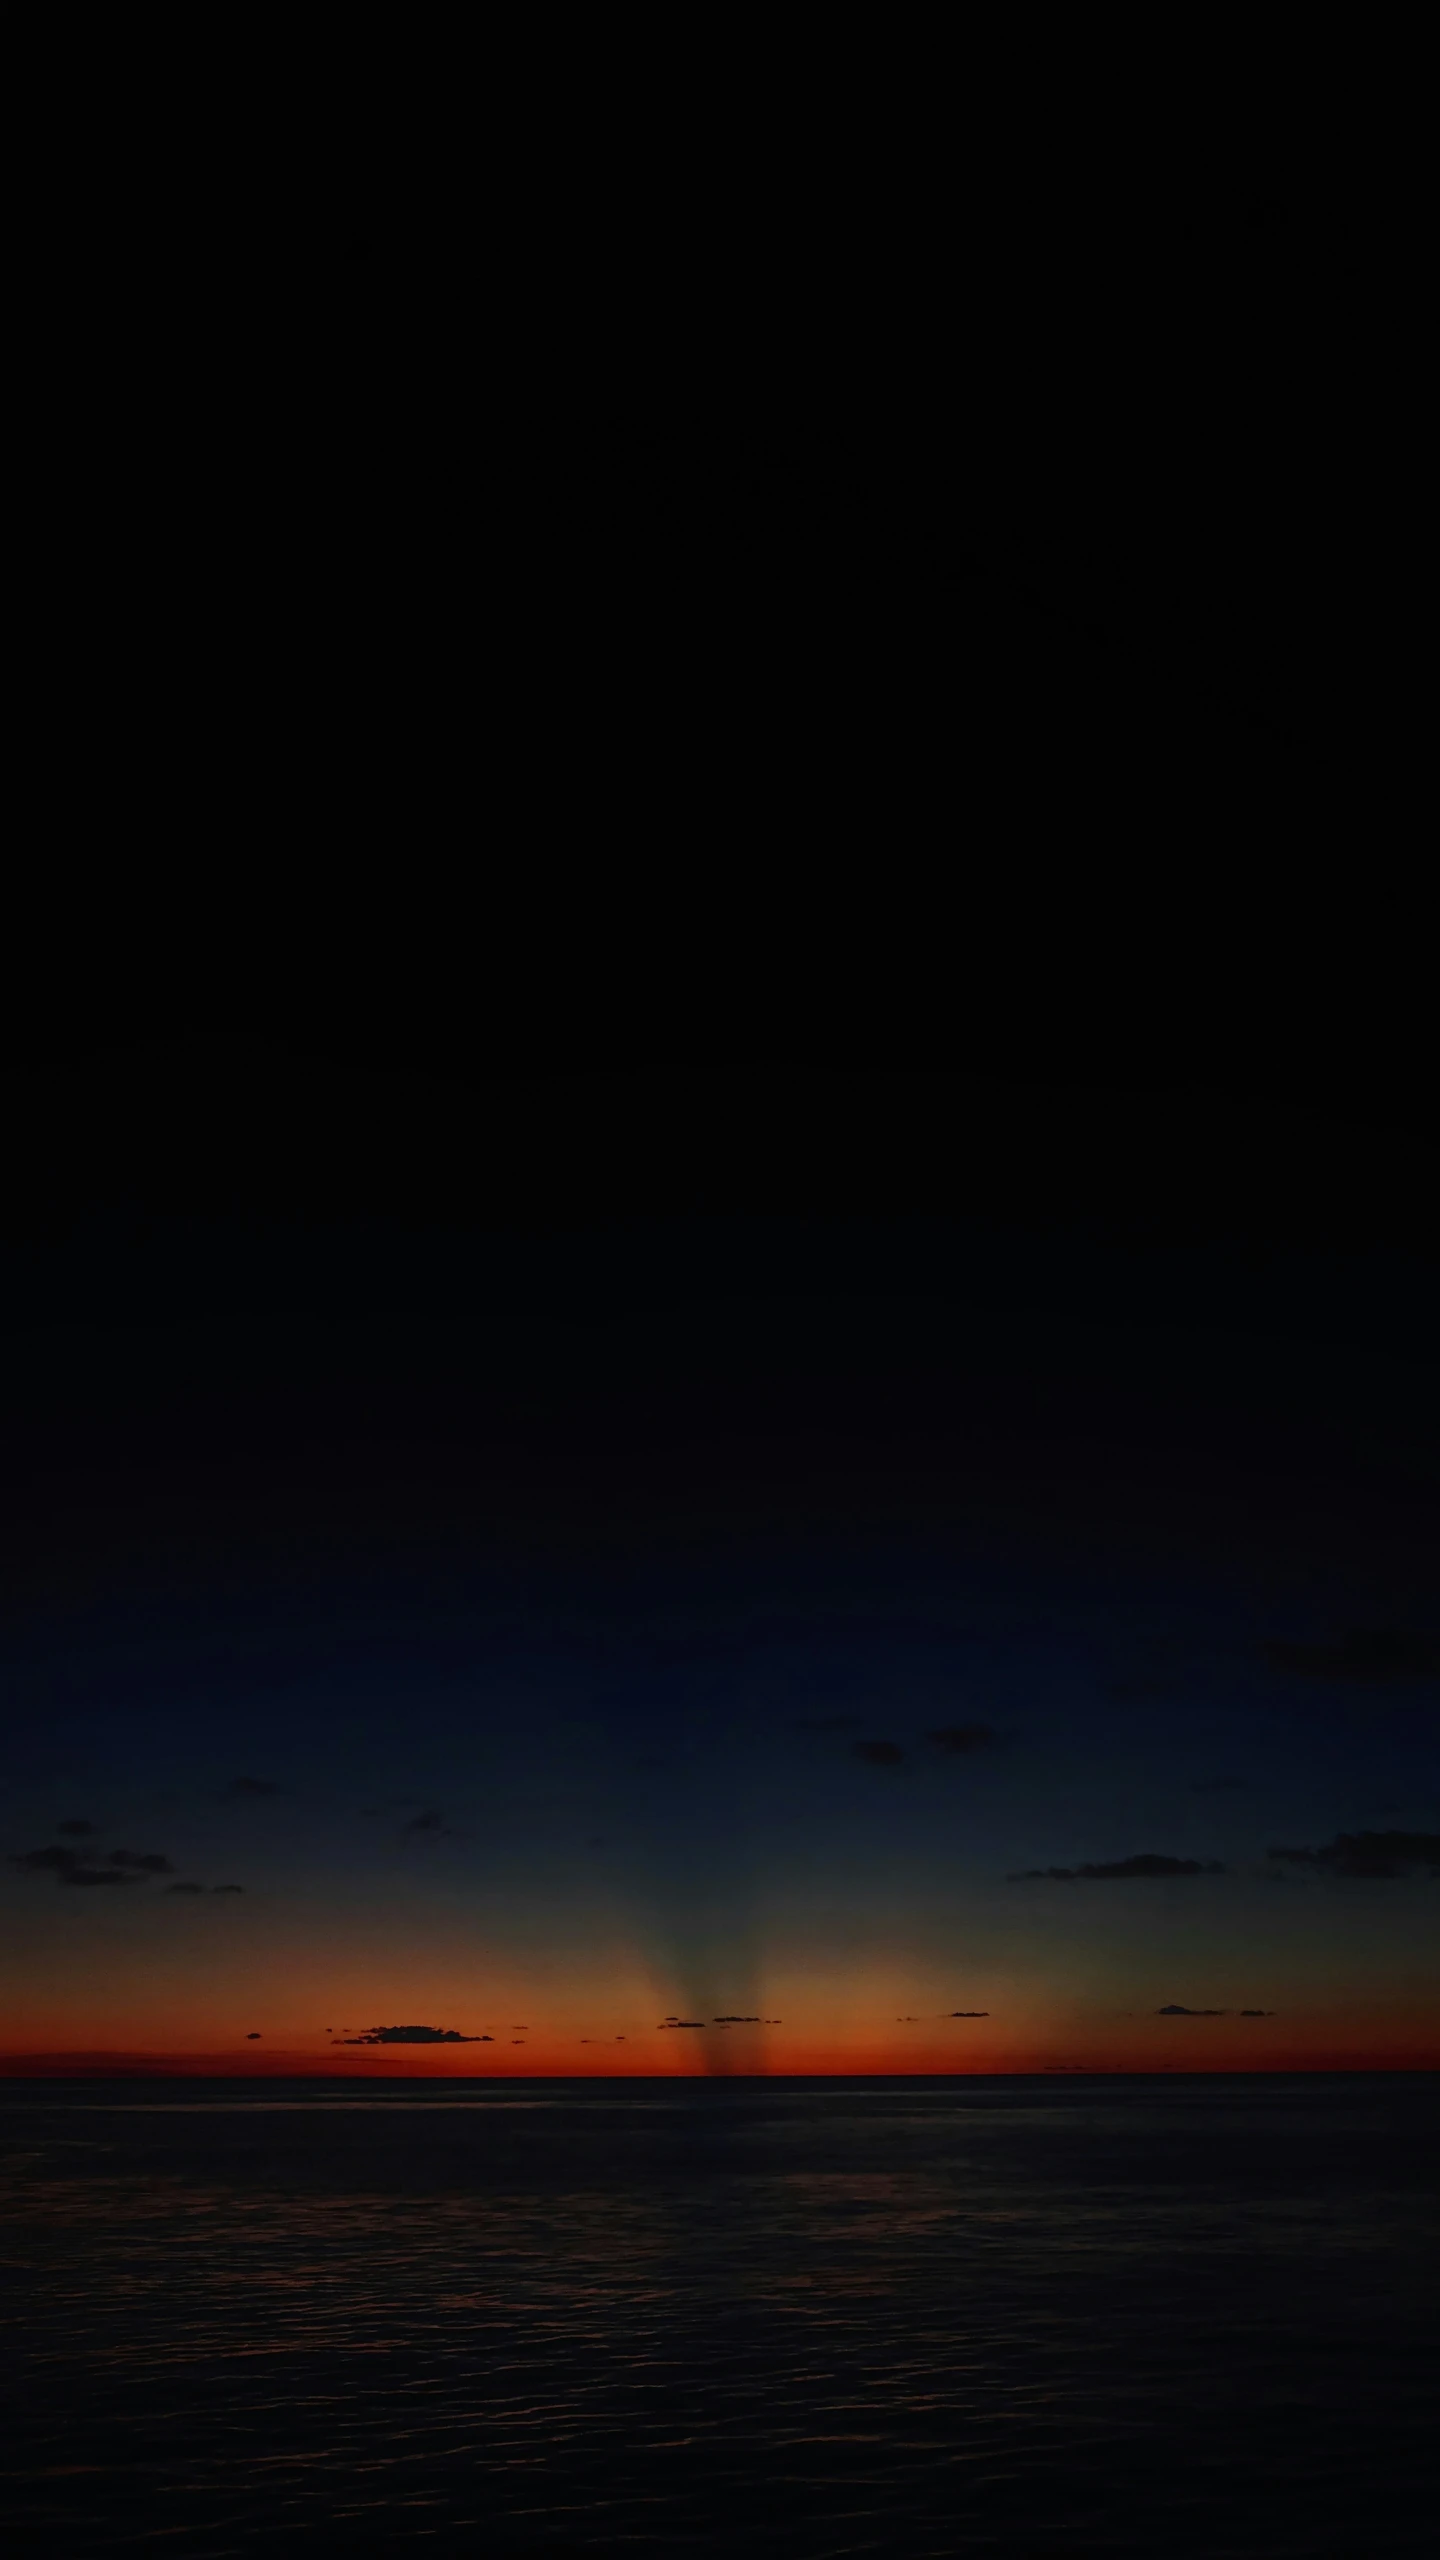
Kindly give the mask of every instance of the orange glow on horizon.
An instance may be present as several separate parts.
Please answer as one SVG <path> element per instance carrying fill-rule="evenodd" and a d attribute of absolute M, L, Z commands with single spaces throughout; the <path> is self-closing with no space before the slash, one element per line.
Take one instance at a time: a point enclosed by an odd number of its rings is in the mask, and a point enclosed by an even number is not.
<path fill-rule="evenodd" d="M 283 1944 L 246 1952 L 245 1961 L 151 1988 L 126 1968 L 70 1986 L 31 1978 L 11 2005 L 0 2040 L 0 2077 L 121 2073 L 410 2081 L 1011 2076 L 1108 2073 L 1430 2070 L 1440 2068 L 1440 2011 L 1418 1979 L 1382 2002 L 1341 2004 L 1301 1981 L 1275 1982 L 1274 2009 L 1255 2015 L 1122 2007 L 1097 1969 L 1088 1984 L 1058 1981 L 1044 1969 L 971 1964 L 958 1986 L 893 1959 L 831 1969 L 776 1958 L 753 1969 L 744 1999 L 701 1999 L 644 1952 L 522 1967 L 490 1951 L 419 1960 L 397 1949 L 371 1966 Z M 372 2045 L 356 2041 L 376 2018 L 462 2032 L 464 2042 Z M 708 2012 L 730 2007 L 758 2014 L 724 2023 Z"/>

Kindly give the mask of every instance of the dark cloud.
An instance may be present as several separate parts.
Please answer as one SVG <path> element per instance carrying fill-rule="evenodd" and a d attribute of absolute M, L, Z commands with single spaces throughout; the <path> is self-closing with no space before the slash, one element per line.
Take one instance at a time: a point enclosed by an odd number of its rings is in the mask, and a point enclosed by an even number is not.
<path fill-rule="evenodd" d="M 712 2023 L 727 2025 L 737 2023 L 762 2023 L 758 2016 L 733 2014 L 715 2018 Z"/>
<path fill-rule="evenodd" d="M 1368 1682 L 1440 1677 L 1440 1644 L 1425 1636 L 1394 1630 L 1352 1629 L 1331 1644 L 1267 1643 L 1261 1650 L 1272 1668 L 1319 1678 Z"/>
<path fill-rule="evenodd" d="M 676 2017 L 669 2017 L 660 2024 L 660 2031 L 678 2028 L 702 2028 L 705 2022 L 697 2020 L 687 2020 Z"/>
<path fill-rule="evenodd" d="M 1274 1860 L 1309 1866 L 1346 1878 L 1396 1879 L 1423 1867 L 1433 1876 L 1440 1875 L 1440 1832 L 1368 1831 L 1341 1835 L 1316 1849 L 1272 1846 L 1267 1853 Z"/>
<path fill-rule="evenodd" d="M 1167 2004 L 1154 2013 L 1160 2016 L 1204 2017 L 1209 2018 L 1227 2016 L 1229 2012 L 1219 2009 L 1192 2009 L 1180 2004 Z"/>
<path fill-rule="evenodd" d="M 223 1895 L 232 1894 L 239 1894 L 243 1892 L 244 1888 L 235 1882 L 215 1886 L 211 1889 L 214 1893 Z"/>
<path fill-rule="evenodd" d="M 1105 1863 L 1086 1862 L 1073 1869 L 1054 1867 L 1015 1872 L 1008 1877 L 1008 1881 L 1039 1880 L 1075 1881 L 1080 1880 L 1140 1880 L 1224 1873 L 1225 1869 L 1220 1861 L 1204 1862 L 1149 1853 L 1143 1853 L 1123 1860 Z"/>
<path fill-rule="evenodd" d="M 911 2016 L 897 2018 L 896 2023 L 917 2023 L 921 2022 L 918 2018 Z"/>
<path fill-rule="evenodd" d="M 175 1874 L 174 1863 L 161 1853 L 155 1852 L 138 1853 L 124 1849 L 116 1849 L 109 1853 L 109 1863 L 116 1867 L 130 1870 L 138 1874 Z"/>
<path fill-rule="evenodd" d="M 875 1766 L 895 1766 L 902 1763 L 905 1755 L 900 1747 L 889 1741 L 858 1741 L 853 1747 L 853 1756 Z"/>
<path fill-rule="evenodd" d="M 461 1840 L 469 1836 L 454 1825 L 437 1809 L 428 1807 L 417 1811 L 401 1827 L 402 1836 L 430 1839 Z"/>
<path fill-rule="evenodd" d="M 954 2012 L 947 2015 L 954 2018 L 980 2018 L 989 2016 L 990 2012 Z"/>
<path fill-rule="evenodd" d="M 242 1776 L 234 1779 L 221 1790 L 222 1799 L 231 1801 L 273 1798 L 282 1793 L 281 1788 L 275 1783 Z"/>
<path fill-rule="evenodd" d="M 1244 2018 L 1261 2018 L 1273 2016 L 1277 2013 L 1265 2011 L 1261 2009 L 1247 2008 L 1240 2011 L 1238 2015 Z"/>
<path fill-rule="evenodd" d="M 60 1835 L 68 1837 L 92 1837 L 96 1835 L 97 1826 L 88 1821 L 79 1818 L 62 1821 L 56 1826 Z"/>
<path fill-rule="evenodd" d="M 1191 1791 L 1205 1793 L 1242 1791 L 1248 1783 L 1235 1777 L 1220 1777 L 1209 1780 L 1192 1782 Z"/>
<path fill-rule="evenodd" d="M 931 1744 L 951 1755 L 964 1755 L 993 1747 L 997 1739 L 993 1729 L 982 1723 L 967 1723 L 930 1730 L 925 1737 Z"/>
<path fill-rule="evenodd" d="M 357 2035 L 344 2037 L 344 2043 L 356 2045 L 375 2045 L 457 2043 L 494 2040 L 486 2037 L 465 2036 L 456 2031 L 420 2025 L 373 2027 Z"/>
<path fill-rule="evenodd" d="M 172 1895 L 202 1895 L 206 1889 L 202 1884 L 191 1882 L 174 1882 L 164 1888 L 166 1893 Z"/>
<path fill-rule="evenodd" d="M 118 1865 L 94 1866 L 70 1847 L 52 1844 L 44 1848 L 12 1856 L 10 1863 L 25 1870 L 53 1873 L 61 1885 L 80 1888 L 122 1886 L 142 1881 L 142 1877 Z"/>
<path fill-rule="evenodd" d="M 247 2036 L 247 2040 L 261 2040 L 260 2031 L 250 2031 Z"/>

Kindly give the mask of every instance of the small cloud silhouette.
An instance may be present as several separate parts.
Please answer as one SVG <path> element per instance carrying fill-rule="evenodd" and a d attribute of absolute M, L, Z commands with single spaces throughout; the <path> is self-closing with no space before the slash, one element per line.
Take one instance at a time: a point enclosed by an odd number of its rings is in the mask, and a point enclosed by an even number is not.
<path fill-rule="evenodd" d="M 1394 1880 L 1424 1867 L 1432 1876 L 1440 1875 L 1440 1834 L 1398 1831 L 1341 1833 L 1318 1849 L 1275 1846 L 1266 1853 L 1276 1861 L 1308 1866 L 1343 1877 Z"/>
<path fill-rule="evenodd" d="M 203 1894 L 207 1888 L 198 1883 L 181 1881 L 171 1883 L 164 1888 L 165 1894 L 193 1896 Z"/>
<path fill-rule="evenodd" d="M 1264 1657 L 1274 1669 L 1316 1678 L 1370 1682 L 1440 1677 L 1440 1644 L 1428 1636 L 1396 1630 L 1351 1629 L 1330 1644 L 1269 1642 L 1261 1648 Z"/>
<path fill-rule="evenodd" d="M 92 1837 L 96 1835 L 97 1826 L 86 1820 L 75 1818 L 62 1821 L 57 1825 L 57 1830 L 60 1835 L 67 1837 Z"/>
<path fill-rule="evenodd" d="M 659 2031 L 664 2031 L 668 2029 L 703 2028 L 705 2021 L 695 2020 L 688 2020 L 676 2017 L 668 2017 L 660 2025 Z"/>
<path fill-rule="evenodd" d="M 993 1747 L 997 1739 L 994 1729 L 982 1723 L 967 1723 L 930 1730 L 925 1737 L 928 1742 L 950 1755 L 967 1755 Z"/>
<path fill-rule="evenodd" d="M 1219 2009 L 1193 2009 L 1180 2004 L 1167 2004 L 1154 2013 L 1159 2016 L 1212 2017 L 1228 2016 L 1229 2012 Z"/>
<path fill-rule="evenodd" d="M 260 2031 L 250 2031 L 246 2040 L 261 2040 Z"/>
<path fill-rule="evenodd" d="M 980 2018 L 989 2016 L 990 2012 L 954 2012 L 947 2015 L 954 2018 Z"/>
<path fill-rule="evenodd" d="M 1262 2018 L 1274 2016 L 1276 2013 L 1254 2008 L 1241 2009 L 1238 2015 L 1244 2018 Z"/>
<path fill-rule="evenodd" d="M 494 2040 L 484 2037 L 466 2036 L 456 2031 L 422 2025 L 386 2026 L 375 2027 L 356 2035 L 347 2035 L 342 2041 L 354 2045 L 389 2045 L 406 2044 L 421 2045 L 446 2044 Z"/>
<path fill-rule="evenodd" d="M 853 1745 L 853 1756 L 875 1766 L 896 1766 L 903 1762 L 905 1755 L 900 1747 L 886 1740 L 860 1741 Z"/>
<path fill-rule="evenodd" d="M 255 1800 L 274 1798 L 283 1792 L 277 1783 L 241 1776 L 230 1781 L 220 1792 L 222 1800 L 232 1801 Z"/>
<path fill-rule="evenodd" d="M 227 1883 L 211 1887 L 213 1893 L 222 1895 L 241 1894 L 244 1890 L 242 1886 L 237 1883 Z"/>
<path fill-rule="evenodd" d="M 1103 1863 L 1084 1863 L 1074 1868 L 1053 1867 L 1014 1872 L 1006 1880 L 1106 1881 L 1158 1879 L 1222 1873 L 1226 1871 L 1221 1862 L 1178 1858 L 1151 1853 L 1143 1853 L 1123 1860 Z"/>
<path fill-rule="evenodd" d="M 109 1852 L 109 1860 L 113 1866 L 130 1870 L 138 1874 L 175 1874 L 174 1863 L 161 1853 L 155 1852 L 137 1853 L 121 1848 Z"/>
<path fill-rule="evenodd" d="M 145 1881 L 144 1876 L 122 1865 L 95 1866 L 69 1846 L 50 1844 L 43 1848 L 11 1856 L 10 1863 L 24 1870 L 54 1874 L 59 1885 L 78 1888 L 121 1887 Z"/>
<path fill-rule="evenodd" d="M 712 2023 L 727 2025 L 737 2023 L 762 2023 L 758 2016 L 748 2015 L 731 2014 L 715 2018 Z"/>

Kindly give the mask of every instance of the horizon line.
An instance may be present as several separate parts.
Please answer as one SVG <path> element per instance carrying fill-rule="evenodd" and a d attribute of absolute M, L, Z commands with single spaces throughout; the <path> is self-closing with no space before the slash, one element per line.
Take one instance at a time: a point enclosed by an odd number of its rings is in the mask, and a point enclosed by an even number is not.
<path fill-rule="evenodd" d="M 761 2085 L 783 2080 L 890 2081 L 917 2080 L 1035 2080 L 1053 2078 L 1175 2079 L 1223 2077 L 1340 2077 L 1425 2076 L 1440 2074 L 1440 2061 L 1408 2062 L 1165 2065 L 1140 2068 L 1102 2064 L 1056 2064 L 1006 2071 L 856 2071 L 724 2072 L 699 2071 L 576 2073 L 505 2070 L 471 2074 L 374 2070 L 356 2066 L 328 2070 L 198 2069 L 191 2063 L 124 2057 L 40 2053 L 0 2057 L 0 2081 L 76 2077 L 138 2081 L 208 2079 L 260 2085 L 269 2078 L 373 2085 L 377 2082 L 432 2088 L 544 2082 L 588 2086 L 600 2081 L 670 2087 L 680 2083 L 724 2087 L 741 2081 Z M 48 2063 L 58 2067 L 48 2073 L 36 2067 Z"/>

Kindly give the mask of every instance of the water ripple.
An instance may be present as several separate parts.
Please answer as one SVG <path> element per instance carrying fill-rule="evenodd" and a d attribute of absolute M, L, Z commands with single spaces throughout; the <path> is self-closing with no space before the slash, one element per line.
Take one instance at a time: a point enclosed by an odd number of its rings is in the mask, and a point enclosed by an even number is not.
<path fill-rule="evenodd" d="M 182 2555 L 401 2548 L 481 2537 L 485 2553 L 840 2555 L 1213 2555 L 1298 2560 L 1410 2546 L 1433 2511 L 1440 2089 L 1398 2077 L 1386 2083 L 1091 2084 L 1048 2090 L 735 2087 L 683 2101 L 562 2094 L 520 2111 L 510 2102 L 198 2098 L 147 2106 L 36 2092 L 0 2106 L 6 2513 L 20 2549 L 81 2555 L 162 2547 Z"/>

